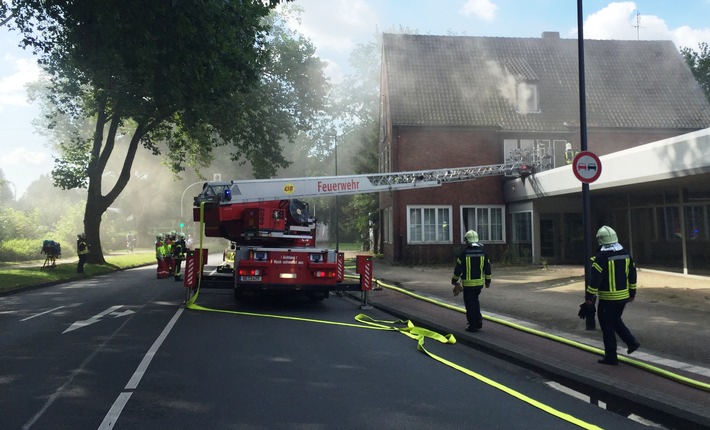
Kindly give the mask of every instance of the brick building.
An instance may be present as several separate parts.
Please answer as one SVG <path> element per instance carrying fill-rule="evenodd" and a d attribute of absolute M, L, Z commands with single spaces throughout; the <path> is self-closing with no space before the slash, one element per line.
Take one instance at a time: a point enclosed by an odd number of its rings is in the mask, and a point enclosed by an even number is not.
<path fill-rule="evenodd" d="M 490 177 L 433 188 L 380 194 L 381 247 L 386 260 L 406 264 L 450 262 L 461 246 L 464 231 L 474 227 L 494 259 L 499 261 L 580 263 L 584 254 L 581 239 L 581 187 L 565 160 L 565 147 L 580 148 L 577 39 L 561 39 L 558 33 L 543 33 L 542 38 L 502 38 L 383 34 L 381 89 L 380 172 L 388 172 L 496 164 L 535 159 L 536 173 L 525 180 L 502 177 Z M 648 144 L 710 127 L 710 106 L 672 41 L 639 41 L 589 40 L 585 42 L 585 67 L 588 150 L 602 157 L 631 148 L 650 148 Z M 593 230 L 598 223 L 620 219 L 609 215 L 628 206 L 629 190 L 612 186 L 598 193 L 592 184 Z M 710 190 L 703 166 L 685 170 L 681 161 L 669 175 L 693 176 L 690 194 L 701 197 Z M 680 183 L 635 184 L 634 196 L 639 190 L 677 202 L 669 193 L 689 194 Z M 662 221 L 652 214 L 653 222 L 644 228 L 654 232 L 654 239 L 642 240 L 647 248 L 658 242 Z M 542 176 L 558 182 L 565 191 L 553 196 L 543 188 Z M 613 184 L 616 171 L 606 168 L 602 178 Z M 647 257 L 654 264 L 675 264 L 676 255 L 662 261 Z M 708 208 L 703 206 L 700 217 L 707 228 Z M 702 241 L 710 241 L 706 229 Z"/>

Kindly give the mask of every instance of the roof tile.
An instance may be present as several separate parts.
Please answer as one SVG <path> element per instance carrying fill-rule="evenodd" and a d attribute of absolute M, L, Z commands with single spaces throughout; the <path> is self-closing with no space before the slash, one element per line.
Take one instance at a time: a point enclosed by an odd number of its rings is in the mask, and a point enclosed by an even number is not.
<path fill-rule="evenodd" d="M 577 39 L 474 37 L 387 34 L 383 36 L 383 65 L 386 69 L 388 94 L 392 120 L 394 125 L 463 126 L 498 126 L 505 130 L 552 131 L 567 131 L 567 124 L 579 124 L 579 115 Z M 589 127 L 698 129 L 710 126 L 710 106 L 676 47 L 669 41 L 584 40 L 587 120 Z M 540 111 L 536 113 L 519 113 L 515 103 L 515 84 L 520 81 L 537 83 Z"/>

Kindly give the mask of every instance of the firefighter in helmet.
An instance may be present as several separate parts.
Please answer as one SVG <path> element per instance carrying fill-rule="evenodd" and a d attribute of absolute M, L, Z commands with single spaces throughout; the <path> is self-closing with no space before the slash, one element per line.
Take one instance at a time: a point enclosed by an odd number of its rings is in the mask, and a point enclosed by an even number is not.
<path fill-rule="evenodd" d="M 491 267 L 490 260 L 484 249 L 483 245 L 479 241 L 479 237 L 476 231 L 468 230 L 463 238 L 467 246 L 457 258 L 451 282 L 454 287 L 454 295 L 458 295 L 462 290 L 466 312 L 466 316 L 468 324 L 466 331 L 475 332 L 482 328 L 482 315 L 480 309 L 479 297 L 483 287 L 489 288 L 491 281 Z"/>
<path fill-rule="evenodd" d="M 77 235 L 77 250 L 78 258 L 77 273 L 84 273 L 84 266 L 88 257 L 89 252 L 89 248 L 86 239 L 85 233 L 81 233 Z"/>
<path fill-rule="evenodd" d="M 181 281 L 181 265 L 183 260 L 185 259 L 185 255 L 187 248 L 185 240 L 185 234 L 181 232 L 177 235 L 177 239 L 172 245 L 172 254 L 174 262 L 174 269 L 173 273 L 175 281 Z"/>
<path fill-rule="evenodd" d="M 622 315 L 626 304 L 634 300 L 636 293 L 637 273 L 635 263 L 631 255 L 619 242 L 616 232 L 610 227 L 605 225 L 600 228 L 596 235 L 600 248 L 596 255 L 591 260 L 591 270 L 590 283 L 586 286 L 585 303 L 590 304 L 598 297 L 598 318 L 600 327 L 602 331 L 605 355 L 597 362 L 608 365 L 618 365 L 617 348 L 617 334 L 627 346 L 627 353 L 630 354 L 639 348 L 640 344 L 623 322 Z"/>
<path fill-rule="evenodd" d="M 164 251 L 166 265 L 168 273 L 172 275 L 174 268 L 174 262 L 172 248 L 173 244 L 175 240 L 175 236 L 176 232 L 174 231 L 170 231 L 163 236 L 165 236 L 164 245 L 165 250 Z"/>
<path fill-rule="evenodd" d="M 571 143 L 567 142 L 565 145 L 565 152 L 564 152 L 566 164 L 572 164 L 577 154 L 573 149 Z"/>
<path fill-rule="evenodd" d="M 165 258 L 165 246 L 164 241 L 165 239 L 163 234 L 157 234 L 156 237 L 155 246 L 157 265 L 157 278 L 160 279 L 167 277 L 169 272 L 168 272 L 166 263 Z"/>

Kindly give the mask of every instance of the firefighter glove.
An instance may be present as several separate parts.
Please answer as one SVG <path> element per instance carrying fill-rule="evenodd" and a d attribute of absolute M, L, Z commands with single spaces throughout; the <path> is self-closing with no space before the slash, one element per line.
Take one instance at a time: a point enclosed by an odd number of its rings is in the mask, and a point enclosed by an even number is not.
<path fill-rule="evenodd" d="M 586 302 L 580 304 L 580 308 L 578 314 L 579 318 L 581 319 L 585 319 L 588 317 L 593 317 L 596 311 L 595 306 Z"/>
<path fill-rule="evenodd" d="M 454 284 L 453 292 L 454 296 L 458 296 L 463 290 L 463 288 L 460 282 L 458 282 Z"/>

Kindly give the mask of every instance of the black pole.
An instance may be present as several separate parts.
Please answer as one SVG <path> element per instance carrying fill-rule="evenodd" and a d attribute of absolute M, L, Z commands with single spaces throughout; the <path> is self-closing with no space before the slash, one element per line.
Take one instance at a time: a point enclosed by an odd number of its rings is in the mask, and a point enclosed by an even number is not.
<path fill-rule="evenodd" d="M 587 132 L 585 75 L 584 52 L 583 21 L 583 0 L 577 0 L 578 40 L 579 87 L 580 119 L 580 145 L 581 151 L 587 151 Z M 585 288 L 589 285 L 590 265 L 592 241 L 591 228 L 591 210 L 589 184 L 585 182 L 582 185 L 584 246 Z"/>
<path fill-rule="evenodd" d="M 335 230 L 336 248 L 336 252 L 339 251 L 339 203 L 338 196 L 336 193 L 335 200 Z M 338 144 L 337 137 L 337 131 L 334 134 L 334 148 L 335 176 L 338 176 L 338 167 L 337 150 Z"/>

